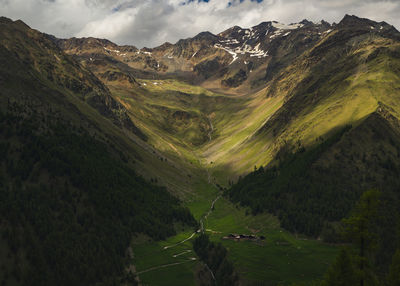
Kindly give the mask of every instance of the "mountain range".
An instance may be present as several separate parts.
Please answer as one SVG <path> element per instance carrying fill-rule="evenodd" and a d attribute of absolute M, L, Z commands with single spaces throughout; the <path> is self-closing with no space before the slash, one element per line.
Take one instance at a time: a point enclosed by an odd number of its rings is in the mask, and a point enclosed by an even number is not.
<path fill-rule="evenodd" d="M 268 285 L 306 283 L 322 278 L 338 251 L 337 243 L 341 243 L 342 220 L 350 215 L 365 191 L 376 188 L 399 202 L 400 138 L 400 33 L 389 24 L 347 15 L 338 23 L 301 21 L 287 25 L 272 21 L 249 28 L 235 26 L 216 35 L 208 32 L 153 48 L 138 48 L 126 45 L 120 46 L 105 39 L 89 38 L 59 39 L 32 29 L 21 21 L 0 18 L 0 192 L 1 196 L 0 281 L 4 285 L 208 285 L 228 283 L 240 285 Z M 391 256 L 400 245 L 395 229 L 400 225 L 396 216 L 387 235 L 377 242 L 380 269 L 374 272 L 380 281 L 389 271 Z M 211 242 L 204 239 L 193 248 L 191 241 L 201 233 L 209 233 Z M 232 234 L 246 234 L 246 241 L 228 239 Z M 209 254 L 199 252 L 201 243 L 208 244 Z M 225 258 L 218 262 L 212 259 L 214 255 Z M 250 233 L 258 241 L 247 241 Z"/>

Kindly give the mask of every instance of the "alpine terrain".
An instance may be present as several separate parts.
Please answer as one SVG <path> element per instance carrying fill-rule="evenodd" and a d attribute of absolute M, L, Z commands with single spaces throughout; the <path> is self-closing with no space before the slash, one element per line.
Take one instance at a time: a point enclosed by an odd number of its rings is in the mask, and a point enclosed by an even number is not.
<path fill-rule="evenodd" d="M 269 21 L 250 28 L 235 26 L 218 34 L 203 32 L 193 37 L 151 48 L 118 45 L 106 39 L 90 38 L 61 39 L 32 29 L 20 20 L 0 19 L 0 284 L 6 285 L 400 285 L 400 66 L 400 33 L 390 24 L 347 15 L 338 23 L 302 21 L 290 24 Z"/>

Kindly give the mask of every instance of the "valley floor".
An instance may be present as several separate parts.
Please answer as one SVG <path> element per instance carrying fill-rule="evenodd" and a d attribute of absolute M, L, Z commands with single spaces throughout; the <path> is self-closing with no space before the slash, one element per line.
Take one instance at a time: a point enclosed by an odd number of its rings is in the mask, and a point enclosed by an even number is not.
<path fill-rule="evenodd" d="M 238 96 L 217 94 L 206 89 L 176 80 L 139 80 L 141 86 L 132 90 L 113 86 L 112 91 L 130 111 L 137 125 L 149 135 L 148 144 L 158 152 L 162 162 L 153 161 L 151 165 L 162 171 L 168 170 L 164 161 L 179 168 L 168 176 L 160 174 L 159 183 L 167 185 L 176 195 L 180 197 L 199 223 L 200 229 L 178 229 L 178 234 L 164 241 L 153 241 L 141 236 L 133 240 L 134 264 L 142 285 L 194 285 L 201 284 L 199 273 L 206 268 L 193 251 L 192 240 L 203 231 L 210 235 L 210 240 L 223 244 L 228 250 L 228 257 L 234 264 L 244 286 L 262 282 L 266 285 L 287 284 L 294 282 L 308 282 L 322 277 L 339 250 L 335 247 L 315 240 L 295 236 L 282 229 L 277 218 L 266 213 L 253 216 L 250 209 L 235 205 L 222 195 L 217 185 L 227 186 L 228 182 L 236 180 L 237 174 L 250 172 L 255 164 L 260 165 L 271 160 L 269 152 L 265 152 L 261 158 L 253 150 L 260 150 L 259 143 L 265 144 L 269 140 L 255 141 L 250 140 L 257 131 L 282 104 L 282 97 L 266 98 L 262 92 L 246 96 Z M 263 236 L 267 239 L 261 241 L 244 241 L 224 240 L 223 237 L 233 233 Z"/>
<path fill-rule="evenodd" d="M 204 229 L 212 241 L 221 243 L 229 250 L 229 258 L 234 264 L 236 269 L 239 273 L 243 285 L 251 285 L 262 282 L 266 285 L 275 285 L 279 283 L 286 285 L 293 282 L 309 282 L 322 277 L 325 272 L 338 253 L 338 248 L 320 241 L 301 237 L 296 237 L 280 228 L 278 219 L 268 214 L 264 214 L 255 216 L 251 215 L 247 209 L 234 205 L 220 194 L 214 186 L 203 182 L 203 187 L 198 187 L 198 192 L 202 195 L 201 199 L 188 203 L 188 206 L 198 220 L 204 225 Z M 135 239 L 133 248 L 135 255 L 133 262 L 142 285 L 196 285 L 198 281 L 198 272 L 205 267 L 198 259 L 192 248 L 192 239 L 199 234 L 200 230 L 194 232 L 189 229 L 182 229 L 177 235 L 165 241 L 148 241 L 144 238 Z M 243 241 L 223 240 L 222 238 L 232 233 L 249 234 L 267 237 L 262 241 Z"/>

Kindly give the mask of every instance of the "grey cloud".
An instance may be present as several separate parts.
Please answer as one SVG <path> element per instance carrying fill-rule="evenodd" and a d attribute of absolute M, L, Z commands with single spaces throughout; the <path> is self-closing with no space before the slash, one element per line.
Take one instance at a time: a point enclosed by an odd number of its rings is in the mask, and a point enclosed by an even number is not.
<path fill-rule="evenodd" d="M 234 25 L 245 27 L 253 26 L 263 21 L 274 20 L 286 23 L 298 22 L 305 18 L 316 22 L 323 19 L 329 22 L 338 22 L 346 14 L 353 14 L 379 21 L 385 21 L 400 28 L 400 1 L 396 0 L 265 0 L 259 4 L 246 0 L 241 4 L 237 1 L 227 9 L 229 0 L 211 0 L 207 3 L 195 1 L 182 5 L 183 0 L 11 0 L 0 0 L 0 14 L 15 19 L 21 19 L 31 26 L 44 32 L 53 34 L 59 37 L 84 36 L 91 36 L 107 38 L 119 44 L 132 44 L 140 47 L 147 46 L 151 47 L 161 44 L 166 41 L 175 42 L 179 39 L 193 36 L 202 31 L 217 33 Z"/>

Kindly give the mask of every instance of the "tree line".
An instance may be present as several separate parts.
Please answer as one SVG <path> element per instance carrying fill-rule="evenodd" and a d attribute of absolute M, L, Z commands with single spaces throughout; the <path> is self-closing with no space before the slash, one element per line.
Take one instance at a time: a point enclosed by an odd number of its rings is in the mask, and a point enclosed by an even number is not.
<path fill-rule="evenodd" d="M 400 201 L 398 193 L 383 192 L 376 190 L 369 190 L 363 194 L 348 217 L 342 220 L 343 232 L 341 233 L 343 241 L 348 243 L 341 250 L 336 259 L 330 267 L 322 281 L 315 281 L 311 285 L 320 286 L 352 286 L 356 285 L 365 286 L 396 286 L 400 285 Z"/>

